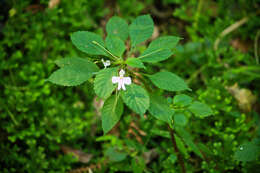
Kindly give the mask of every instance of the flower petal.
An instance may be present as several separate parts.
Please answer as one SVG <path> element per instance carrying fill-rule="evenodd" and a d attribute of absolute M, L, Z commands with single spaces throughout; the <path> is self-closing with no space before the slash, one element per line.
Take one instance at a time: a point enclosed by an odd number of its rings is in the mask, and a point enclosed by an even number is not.
<path fill-rule="evenodd" d="M 121 85 L 123 90 L 126 90 L 126 88 L 123 82 Z"/>
<path fill-rule="evenodd" d="M 114 76 L 112 78 L 112 83 L 114 83 L 114 84 L 119 82 L 119 79 L 121 78 Z"/>
<path fill-rule="evenodd" d="M 119 80 L 118 85 L 118 90 L 120 90 L 122 86 L 122 84 L 123 84 L 121 80 Z"/>
<path fill-rule="evenodd" d="M 106 66 L 110 66 L 111 62 L 110 64 L 110 60 L 108 60 L 105 62 Z"/>
<path fill-rule="evenodd" d="M 123 80 L 124 84 L 130 85 L 131 83 L 131 78 L 129 77 L 124 77 Z"/>

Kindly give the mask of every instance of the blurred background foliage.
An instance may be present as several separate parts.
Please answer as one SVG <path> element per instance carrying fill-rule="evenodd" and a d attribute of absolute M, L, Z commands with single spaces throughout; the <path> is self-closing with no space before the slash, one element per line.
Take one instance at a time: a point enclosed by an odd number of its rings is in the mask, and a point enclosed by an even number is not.
<path fill-rule="evenodd" d="M 192 95 L 211 106 L 215 115 L 204 119 L 193 119 L 189 114 L 182 124 L 185 129 L 189 131 L 188 140 L 194 140 L 203 156 L 197 155 L 191 145 L 186 146 L 181 139 L 176 139 L 181 152 L 184 156 L 188 172 L 256 172 L 260 170 L 259 151 L 260 137 L 259 122 L 260 69 L 259 62 L 259 38 L 260 34 L 259 5 L 260 0 L 143 0 L 79 0 L 75 1 L 65 0 L 0 0 L 0 145 L 0 172 L 84 172 L 88 171 L 99 172 L 180 172 L 175 154 L 172 148 L 167 130 L 162 123 L 150 117 L 143 119 L 126 111 L 121 122 L 108 135 L 103 136 L 101 127 L 100 114 L 100 107 L 102 101 L 95 97 L 92 86 L 90 81 L 78 87 L 61 87 L 45 82 L 46 78 L 56 69 L 54 61 L 65 56 L 87 56 L 76 50 L 70 41 L 70 33 L 80 30 L 86 30 L 105 35 L 104 28 L 107 21 L 112 15 L 117 15 L 125 19 L 129 22 L 139 15 L 150 13 L 155 22 L 155 30 L 152 39 L 164 35 L 174 35 L 184 38 L 176 49 L 174 56 L 165 62 L 155 64 L 147 71 L 163 67 L 183 77 L 193 90 Z M 142 45 L 139 49 L 141 53 L 146 45 Z M 172 96 L 172 93 L 163 93 L 167 96 Z"/>

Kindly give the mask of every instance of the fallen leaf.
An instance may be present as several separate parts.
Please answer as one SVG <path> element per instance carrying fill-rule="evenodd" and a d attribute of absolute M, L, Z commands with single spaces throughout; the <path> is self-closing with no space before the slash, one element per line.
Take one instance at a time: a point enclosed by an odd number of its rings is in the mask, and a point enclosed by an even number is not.
<path fill-rule="evenodd" d="M 142 138 L 139 136 L 141 135 L 139 135 L 131 128 L 129 128 L 127 132 L 127 137 L 130 138 L 130 136 L 134 136 L 137 141 L 141 144 L 143 144 Z"/>
<path fill-rule="evenodd" d="M 244 41 L 238 38 L 236 38 L 232 40 L 231 41 L 230 43 L 232 47 L 244 53 L 247 53 L 249 49 L 251 44 L 250 43 L 249 41 Z"/>
<path fill-rule="evenodd" d="M 99 116 L 101 116 L 101 108 L 103 107 L 104 101 L 103 99 L 100 99 L 96 96 L 95 98 L 94 96 L 93 105 L 95 109 L 96 114 Z"/>
<path fill-rule="evenodd" d="M 148 151 L 143 153 L 143 157 L 145 161 L 146 165 L 147 164 L 150 162 L 159 155 L 157 151 L 156 152 L 156 148 L 154 148 Z"/>
<path fill-rule="evenodd" d="M 250 112 L 251 111 L 253 106 L 256 102 L 257 98 L 255 95 L 253 95 L 251 91 L 247 89 L 244 88 L 240 89 L 237 83 L 236 82 L 233 86 L 229 86 L 225 88 L 231 93 L 238 102 L 240 109 L 241 109 L 246 112 Z"/>
<path fill-rule="evenodd" d="M 151 39 L 154 40 L 154 39 L 158 38 L 160 33 L 159 32 L 159 27 L 155 25 L 154 28 L 154 29 Z"/>
<path fill-rule="evenodd" d="M 136 140 L 141 144 L 143 144 L 143 140 L 142 140 L 141 136 L 146 136 L 147 134 L 137 126 L 139 125 L 134 122 L 131 122 L 129 128 L 127 132 L 127 137 L 131 138 L 129 137 L 131 136 L 135 137 Z"/>
<path fill-rule="evenodd" d="M 72 106 L 74 107 L 72 108 L 80 109 L 84 109 L 85 106 L 83 102 L 81 101 L 76 101 Z"/>
<path fill-rule="evenodd" d="M 90 166 L 78 168 L 70 170 L 69 173 L 92 173 L 93 171 L 91 170 L 96 170 L 96 171 L 101 169 L 101 167 L 102 167 L 100 163 L 96 164 L 97 165 L 94 164 L 90 165 Z"/>
<path fill-rule="evenodd" d="M 48 7 L 49 8 L 51 9 L 57 6 L 60 2 L 60 0 L 49 0 Z"/>
<path fill-rule="evenodd" d="M 26 11 L 29 11 L 33 13 L 38 13 L 36 12 L 43 11 L 44 10 L 44 6 L 42 5 L 36 4 L 32 4 L 34 5 L 29 5 L 26 9 Z"/>
<path fill-rule="evenodd" d="M 144 131 L 139 128 L 133 121 L 132 123 L 131 121 L 130 126 L 137 130 L 140 135 L 145 136 L 147 135 Z"/>
<path fill-rule="evenodd" d="M 63 146 L 62 144 L 61 149 L 65 154 L 71 154 L 77 158 L 78 158 L 78 161 L 84 163 L 88 163 L 91 159 L 94 156 L 91 154 L 86 153 L 81 150 L 74 149 L 67 146 Z"/>

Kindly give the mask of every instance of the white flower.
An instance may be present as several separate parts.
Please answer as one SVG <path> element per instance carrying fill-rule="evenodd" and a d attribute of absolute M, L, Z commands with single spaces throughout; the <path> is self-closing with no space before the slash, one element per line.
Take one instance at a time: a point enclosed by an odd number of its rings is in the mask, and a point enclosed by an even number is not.
<path fill-rule="evenodd" d="M 115 76 L 112 77 L 112 83 L 118 83 L 118 89 L 119 91 L 122 87 L 123 90 L 126 90 L 125 85 L 126 83 L 126 85 L 130 85 L 131 83 L 131 78 L 129 77 L 124 77 L 125 72 L 122 68 L 119 73 L 119 77 Z"/>
<path fill-rule="evenodd" d="M 105 68 L 108 66 L 110 66 L 110 60 L 103 61 L 105 60 L 103 59 L 101 60 Z"/>

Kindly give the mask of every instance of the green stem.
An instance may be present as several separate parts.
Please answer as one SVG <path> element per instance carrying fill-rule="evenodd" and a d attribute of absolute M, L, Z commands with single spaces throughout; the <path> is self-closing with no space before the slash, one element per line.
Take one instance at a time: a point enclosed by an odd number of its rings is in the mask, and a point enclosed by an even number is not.
<path fill-rule="evenodd" d="M 125 64 L 125 61 L 124 61 L 120 59 L 121 60 L 116 60 L 118 61 L 114 62 L 115 65 L 119 65 L 120 63 L 120 65 Z"/>
<path fill-rule="evenodd" d="M 131 47 L 130 50 L 127 55 L 129 56 L 127 57 L 131 56 L 132 52 L 134 51 L 136 47 Z"/>
<path fill-rule="evenodd" d="M 192 76 L 185 82 L 188 84 L 196 78 L 207 66 L 207 64 L 202 66 L 201 66 L 198 70 L 193 73 Z"/>
<path fill-rule="evenodd" d="M 180 152 L 177 146 L 177 145 L 174 134 L 174 130 L 169 126 L 168 127 L 171 138 L 174 150 L 177 154 L 178 161 L 181 167 L 182 173 L 186 173 L 186 169 L 185 166 L 184 161 Z"/>
<path fill-rule="evenodd" d="M 16 83 L 14 79 L 14 76 L 11 69 L 9 69 L 10 75 L 11 80 L 14 86 L 15 85 L 16 87 Z"/>
<path fill-rule="evenodd" d="M 146 147 L 148 143 L 149 142 L 152 135 L 151 131 L 149 134 L 148 132 L 148 135 L 144 143 L 144 147 Z M 148 116 L 147 121 L 151 122 L 148 127 L 148 130 L 149 132 L 150 128 L 151 130 L 154 125 L 154 123 L 150 121 L 152 121 L 152 117 L 151 119 L 150 116 Z"/>
<path fill-rule="evenodd" d="M 194 26 L 195 30 L 197 30 L 198 22 L 200 15 L 201 9 L 203 5 L 203 0 L 199 0 L 199 2 L 195 16 L 195 17 L 194 21 L 195 19 Z"/>
<path fill-rule="evenodd" d="M 116 90 L 116 99 L 112 109 L 113 113 L 115 111 L 117 104 L 119 95 L 118 92 L 117 87 Z"/>
<path fill-rule="evenodd" d="M 119 58 L 114 55 L 104 47 L 97 42 L 96 41 L 92 41 L 92 43 L 98 46 L 102 49 L 107 53 L 110 55 L 111 55 L 111 56 L 113 60 L 117 60 L 121 58 Z"/>
<path fill-rule="evenodd" d="M 258 41 L 260 34 L 260 30 L 258 30 L 258 31 L 255 38 L 254 48 L 254 52 L 256 60 L 256 64 L 259 64 L 258 50 Z"/>
<path fill-rule="evenodd" d="M 138 73 L 143 75 L 144 76 L 149 77 L 151 75 L 140 72 L 138 72 Z"/>
<path fill-rule="evenodd" d="M 15 125 L 18 125 L 18 123 L 15 118 L 14 116 L 8 108 L 9 107 L 5 106 L 6 110 L 7 110 L 8 114 L 11 118 Z"/>

